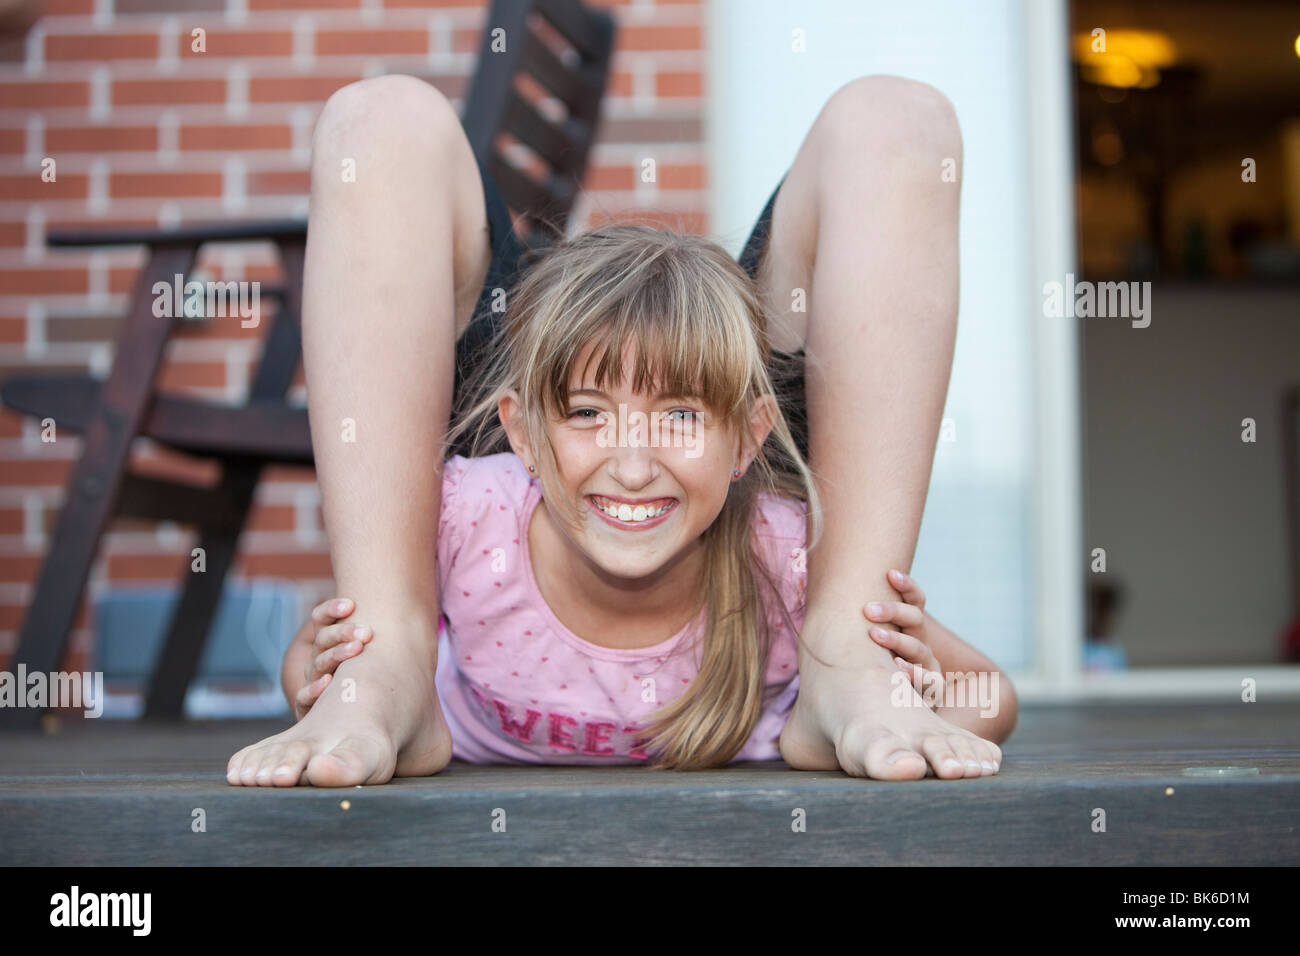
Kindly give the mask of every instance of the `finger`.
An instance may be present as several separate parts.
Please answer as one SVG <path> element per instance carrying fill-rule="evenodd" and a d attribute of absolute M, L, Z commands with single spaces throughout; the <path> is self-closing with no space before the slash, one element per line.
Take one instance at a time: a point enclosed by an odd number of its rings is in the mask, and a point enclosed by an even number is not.
<path fill-rule="evenodd" d="M 344 622 L 319 629 L 313 644 L 319 652 L 348 641 L 356 641 L 364 644 L 370 640 L 372 633 L 368 626 L 352 622 Z"/>
<path fill-rule="evenodd" d="M 893 568 L 889 573 L 891 584 L 898 590 L 904 601 L 919 608 L 924 608 L 926 599 L 925 594 L 918 583 L 909 574 Z"/>
<path fill-rule="evenodd" d="M 325 674 L 320 678 L 303 686 L 296 695 L 295 702 L 302 714 L 310 709 L 321 694 L 332 678 L 332 674 Z"/>
<path fill-rule="evenodd" d="M 878 643 L 910 662 L 924 666 L 928 661 L 930 654 L 928 647 L 921 641 L 913 637 L 881 627 L 874 626 L 869 629 L 869 635 Z"/>
<path fill-rule="evenodd" d="M 322 675 L 331 674 L 335 671 L 340 663 L 362 652 L 363 646 L 360 642 L 350 642 L 339 644 L 320 654 L 314 659 L 311 679 L 316 680 Z"/>
<path fill-rule="evenodd" d="M 348 598 L 330 598 L 313 608 L 311 618 L 314 623 L 321 626 L 331 624 L 345 617 L 354 610 L 354 603 Z"/>
<path fill-rule="evenodd" d="M 901 628 L 922 627 L 925 622 L 925 615 L 923 610 L 910 604 L 897 602 L 873 602 L 865 606 L 864 613 L 870 620 L 881 623 L 890 622 Z"/>

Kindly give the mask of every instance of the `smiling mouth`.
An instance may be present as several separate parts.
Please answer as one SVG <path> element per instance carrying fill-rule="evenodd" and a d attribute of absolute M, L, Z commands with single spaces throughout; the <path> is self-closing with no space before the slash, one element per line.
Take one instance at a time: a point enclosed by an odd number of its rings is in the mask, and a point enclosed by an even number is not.
<path fill-rule="evenodd" d="M 620 502 L 597 495 L 588 495 L 588 499 L 594 507 L 608 517 L 626 523 L 647 522 L 666 514 L 676 507 L 678 501 L 673 498 L 657 498 L 633 505 L 625 502 Z"/>

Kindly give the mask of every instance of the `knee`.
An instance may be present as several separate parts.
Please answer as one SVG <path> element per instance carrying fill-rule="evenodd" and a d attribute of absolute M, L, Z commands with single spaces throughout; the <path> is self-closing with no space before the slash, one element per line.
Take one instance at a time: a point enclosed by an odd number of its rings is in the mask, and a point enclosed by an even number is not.
<path fill-rule="evenodd" d="M 403 74 L 386 74 L 349 83 L 334 91 L 325 102 L 313 131 L 312 141 L 313 151 L 323 145 L 336 146 L 346 143 L 373 146 L 379 143 L 400 140 L 408 146 L 423 142 L 433 143 L 460 131 L 459 117 L 443 93 L 431 84 L 415 76 Z"/>
<path fill-rule="evenodd" d="M 818 118 L 828 150 L 846 151 L 859 158 L 872 152 L 884 150 L 894 157 L 905 156 L 940 161 L 946 158 L 960 159 L 962 149 L 960 128 L 952 102 L 938 89 L 926 83 L 897 76 L 875 75 L 856 78 L 840 87 L 828 100 Z"/>

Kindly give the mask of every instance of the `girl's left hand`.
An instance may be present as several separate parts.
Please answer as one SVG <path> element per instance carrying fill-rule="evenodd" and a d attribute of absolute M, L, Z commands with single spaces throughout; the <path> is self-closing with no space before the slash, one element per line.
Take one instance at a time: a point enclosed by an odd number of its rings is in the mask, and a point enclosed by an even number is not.
<path fill-rule="evenodd" d="M 940 664 L 929 645 L 926 634 L 925 595 L 918 583 L 908 575 L 898 570 L 890 570 L 887 575 L 888 582 L 903 596 L 903 602 L 876 602 L 865 607 L 862 611 L 869 621 L 877 623 L 868 629 L 872 639 L 895 655 L 895 662 L 910 678 L 915 688 L 927 702 L 937 703 L 943 699 L 943 678 Z M 886 623 L 893 623 L 895 631 L 879 625 Z M 928 695 L 922 689 L 933 688 Z"/>

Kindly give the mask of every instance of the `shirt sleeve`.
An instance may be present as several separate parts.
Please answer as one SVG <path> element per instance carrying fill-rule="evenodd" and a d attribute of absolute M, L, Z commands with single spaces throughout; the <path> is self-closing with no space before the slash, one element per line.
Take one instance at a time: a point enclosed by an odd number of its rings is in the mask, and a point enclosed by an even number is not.
<path fill-rule="evenodd" d="M 440 510 L 436 549 L 437 586 L 440 595 L 445 592 L 457 559 L 464 542 L 463 502 L 461 498 L 462 482 L 470 460 L 458 455 L 447 460 L 443 465 Z"/>

